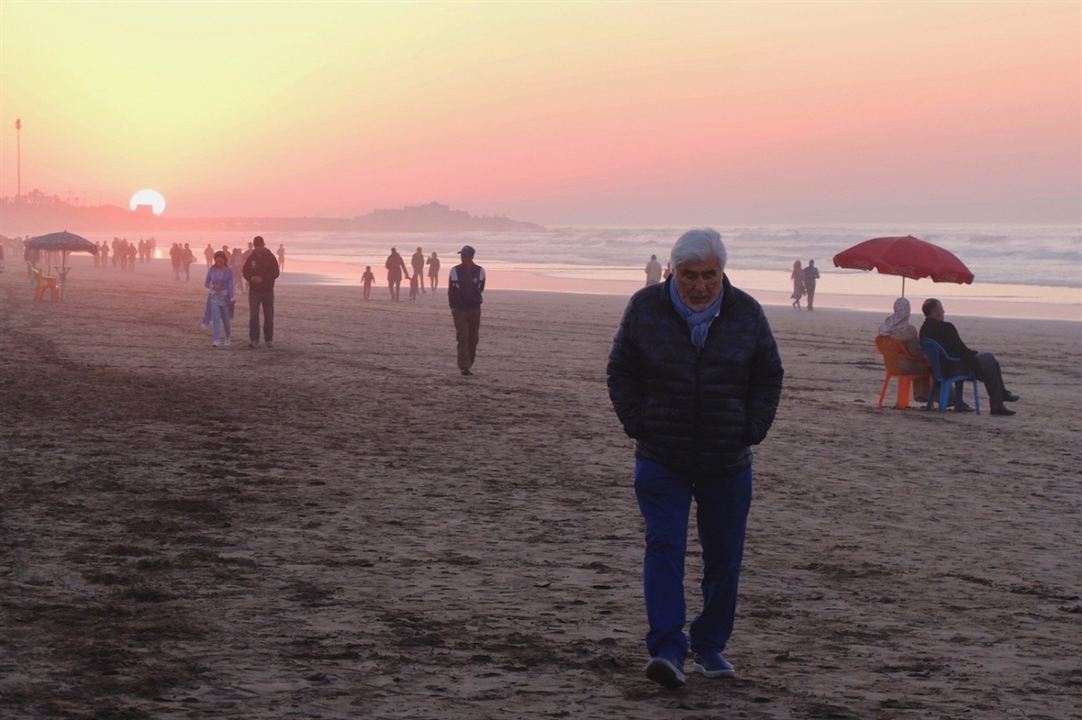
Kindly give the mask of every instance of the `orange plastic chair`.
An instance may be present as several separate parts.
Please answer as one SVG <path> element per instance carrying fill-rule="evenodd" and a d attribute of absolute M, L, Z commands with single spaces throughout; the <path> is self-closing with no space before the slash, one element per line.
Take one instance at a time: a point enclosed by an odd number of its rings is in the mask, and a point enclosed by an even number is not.
<path fill-rule="evenodd" d="M 56 277 L 46 275 L 39 269 L 35 267 L 32 270 L 35 286 L 34 298 L 35 302 L 43 301 L 44 295 L 46 291 L 50 291 L 52 302 L 59 302 L 59 289 Z"/>
<path fill-rule="evenodd" d="M 912 362 L 922 362 L 922 360 L 909 354 L 903 343 L 895 338 L 881 335 L 876 337 L 875 344 L 877 349 L 883 357 L 886 368 L 886 372 L 878 402 L 877 408 L 882 408 L 891 378 L 898 377 L 898 390 L 895 408 L 906 409 L 909 405 L 911 395 L 912 379 L 929 375 L 929 369 L 918 372 L 906 372 L 901 369 L 900 359 L 904 357 Z"/>

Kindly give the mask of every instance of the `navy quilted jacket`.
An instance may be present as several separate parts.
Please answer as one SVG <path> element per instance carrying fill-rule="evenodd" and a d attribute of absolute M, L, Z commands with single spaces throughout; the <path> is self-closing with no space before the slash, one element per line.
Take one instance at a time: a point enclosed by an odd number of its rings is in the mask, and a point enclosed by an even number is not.
<path fill-rule="evenodd" d="M 752 458 L 750 447 L 763 441 L 775 417 L 782 387 L 783 367 L 774 337 L 760 305 L 751 296 L 735 288 L 723 275 L 723 298 L 719 314 L 712 322 L 705 345 L 701 352 L 692 344 L 689 328 L 672 304 L 668 286 L 672 281 L 644 288 L 632 296 L 615 337 L 607 366 L 609 396 L 626 433 L 636 440 L 636 457 L 653 459 L 673 471 L 700 476 L 726 475 L 750 466 Z"/>

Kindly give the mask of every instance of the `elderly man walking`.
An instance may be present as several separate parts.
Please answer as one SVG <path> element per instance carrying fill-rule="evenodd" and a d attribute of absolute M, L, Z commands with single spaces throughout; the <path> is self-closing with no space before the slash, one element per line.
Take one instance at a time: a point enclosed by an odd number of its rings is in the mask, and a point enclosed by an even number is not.
<path fill-rule="evenodd" d="M 651 658 L 646 667 L 646 677 L 668 688 L 685 684 L 684 662 L 690 645 L 685 632 L 684 564 L 690 504 L 694 497 L 704 569 L 702 581 L 703 608 L 688 629 L 695 670 L 710 678 L 734 676 L 735 670 L 722 654 L 733 629 L 747 515 L 752 493 L 752 446 L 763 441 L 774 419 L 782 386 L 783 368 L 774 337 L 760 305 L 751 296 L 732 286 L 725 275 L 726 251 L 717 231 L 699 228 L 681 235 L 670 252 L 674 273 L 665 283 L 644 288 L 631 298 L 614 340 L 607 368 L 609 396 L 626 433 L 635 440 L 635 491 L 645 524 L 644 595 L 649 629 L 645 641 Z"/>

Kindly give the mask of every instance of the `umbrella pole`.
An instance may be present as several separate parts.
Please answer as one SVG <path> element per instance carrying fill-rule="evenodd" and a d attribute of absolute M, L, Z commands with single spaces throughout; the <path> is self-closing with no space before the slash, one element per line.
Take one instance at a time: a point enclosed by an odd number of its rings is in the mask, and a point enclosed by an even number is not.
<path fill-rule="evenodd" d="M 905 295 L 905 276 L 903 276 L 902 289 L 902 296 L 904 299 Z"/>

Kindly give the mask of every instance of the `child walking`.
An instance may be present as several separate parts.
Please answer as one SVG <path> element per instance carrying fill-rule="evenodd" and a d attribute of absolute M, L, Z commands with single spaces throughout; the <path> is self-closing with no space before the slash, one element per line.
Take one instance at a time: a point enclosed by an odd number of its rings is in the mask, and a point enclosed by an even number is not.
<path fill-rule="evenodd" d="M 363 290 L 363 295 L 365 300 L 369 302 L 370 298 L 371 288 L 375 278 L 370 266 L 366 266 L 365 271 L 362 276 Z"/>

